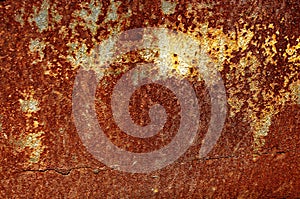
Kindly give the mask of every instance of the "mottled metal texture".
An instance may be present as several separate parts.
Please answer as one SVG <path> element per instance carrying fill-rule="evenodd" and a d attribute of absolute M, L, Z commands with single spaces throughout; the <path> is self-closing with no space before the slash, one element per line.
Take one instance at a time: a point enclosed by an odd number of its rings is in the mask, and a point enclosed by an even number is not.
<path fill-rule="evenodd" d="M 47 0 L 39 1 L 0 1 L 0 158 L 0 198 L 199 198 L 300 198 L 300 104 L 299 99 L 300 91 L 300 4 L 299 0 L 265 1 L 260 0 L 226 1 L 101 1 L 96 0 L 84 1 Z M 146 174 L 135 174 L 117 171 L 102 164 L 87 151 L 79 138 L 73 121 L 72 110 L 72 93 L 74 81 L 79 66 L 86 62 L 93 48 L 110 35 L 135 28 L 143 27 L 162 27 L 179 31 L 192 36 L 198 40 L 212 61 L 217 64 L 225 84 L 228 106 L 228 113 L 223 131 L 216 145 L 206 158 L 198 159 L 198 152 L 209 121 L 209 101 L 204 82 L 196 78 L 192 69 L 178 76 L 189 79 L 193 83 L 198 96 L 203 101 L 198 105 L 201 112 L 201 123 L 198 138 L 186 153 L 174 163 L 160 170 Z M 100 123 L 115 144 L 127 150 L 138 152 L 153 150 L 170 141 L 176 132 L 166 135 L 162 132 L 155 137 L 146 141 L 130 138 L 113 124 L 109 103 L 111 90 L 120 75 L 138 62 L 150 62 L 157 56 L 156 52 L 150 52 L 150 59 L 146 51 L 129 53 L 111 67 L 111 72 L 99 83 L 103 87 L 96 92 L 100 101 L 96 103 Z M 131 109 L 133 118 L 142 125 L 149 123 L 148 111 L 141 108 L 152 104 L 151 100 L 162 103 L 171 117 L 166 124 L 166 129 L 178 126 L 178 109 L 176 100 L 168 90 L 154 91 L 160 89 L 153 87 L 140 89 L 133 98 Z M 173 69 L 180 71 L 180 65 L 173 54 Z M 142 95 L 150 93 L 150 97 L 140 100 Z"/>

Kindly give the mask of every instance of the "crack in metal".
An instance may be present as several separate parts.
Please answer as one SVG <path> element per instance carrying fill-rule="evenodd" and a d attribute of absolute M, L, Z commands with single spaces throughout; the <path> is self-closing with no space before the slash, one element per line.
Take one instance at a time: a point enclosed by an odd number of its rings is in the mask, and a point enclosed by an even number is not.
<path fill-rule="evenodd" d="M 70 171 L 77 170 L 86 169 L 93 170 L 91 171 L 95 174 L 99 174 L 101 170 L 102 171 L 104 171 L 113 170 L 110 168 L 105 166 L 100 168 L 89 166 L 84 166 L 80 167 L 75 167 L 67 169 L 60 168 L 56 168 L 36 169 L 26 169 L 18 172 L 16 173 L 35 172 L 44 173 L 46 172 L 53 171 L 58 174 L 62 175 L 67 176 L 72 172 Z M 224 159 L 237 158 L 235 159 L 243 158 L 247 157 L 247 154 L 243 154 L 245 155 L 231 155 L 215 157 L 198 158 L 194 158 L 189 160 L 183 161 L 186 163 L 191 162 L 197 160 L 195 161 L 203 162 L 211 160 L 217 160 Z M 257 154 L 256 153 L 257 157 L 260 157 L 266 155 L 277 155 L 289 153 L 296 153 L 297 151 L 292 150 L 288 150 L 286 151 L 268 152 L 264 152 Z M 253 154 L 248 154 L 250 158 Z"/>

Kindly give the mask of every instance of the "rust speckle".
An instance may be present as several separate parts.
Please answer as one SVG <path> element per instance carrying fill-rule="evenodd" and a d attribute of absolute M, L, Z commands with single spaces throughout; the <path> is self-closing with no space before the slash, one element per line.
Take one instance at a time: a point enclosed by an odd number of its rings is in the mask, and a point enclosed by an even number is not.
<path fill-rule="evenodd" d="M 34 198 L 50 196 L 56 198 L 118 197 L 125 198 L 131 197 L 148 198 L 154 195 L 163 198 L 173 197 L 182 198 L 188 196 L 195 198 L 211 197 L 246 198 L 299 198 L 300 183 L 299 154 L 299 109 L 300 26 L 300 1 L 261 1 L 257 0 L 191 1 L 158 0 L 150 1 L 85 0 L 79 1 L 53 0 L 15 1 L 8 0 L 0 2 L 0 67 L 0 157 L 0 196 Z M 138 124 L 145 125 L 150 122 L 148 108 L 156 102 L 165 105 L 169 117 L 164 129 L 157 135 L 147 140 L 130 137 L 115 125 L 110 105 L 111 95 L 114 86 L 120 77 L 140 63 L 154 63 L 162 73 L 175 78 L 186 79 L 192 84 L 199 99 L 198 107 L 201 112 L 198 138 L 188 151 L 173 164 L 161 170 L 148 174 L 136 174 L 122 173 L 106 166 L 94 158 L 83 145 L 77 133 L 72 112 L 72 93 L 77 72 L 82 67 L 87 72 L 95 71 L 92 78 L 103 78 L 99 83 L 95 102 L 99 124 L 106 129 L 107 137 L 118 147 L 134 152 L 144 153 L 155 150 L 169 143 L 176 134 L 180 117 L 180 107 L 173 93 L 157 85 L 143 87 L 134 93 L 130 109 L 133 120 Z M 177 50 L 172 44 L 178 42 L 176 37 L 166 36 L 157 38 L 158 49 L 144 49 L 119 56 L 106 70 L 98 68 L 106 59 L 99 60 L 97 46 L 112 36 L 127 30 L 146 27 L 165 28 L 185 34 L 199 42 L 202 54 L 207 56 L 208 69 L 220 72 L 226 88 L 228 115 L 220 139 L 206 159 L 199 159 L 197 155 L 210 120 L 210 101 L 206 86 L 214 82 L 204 82 L 202 76 L 189 61 L 173 51 L 180 51 L 189 54 L 195 53 L 188 43 Z M 113 41 L 108 49 L 100 49 L 106 56 L 114 46 Z"/>

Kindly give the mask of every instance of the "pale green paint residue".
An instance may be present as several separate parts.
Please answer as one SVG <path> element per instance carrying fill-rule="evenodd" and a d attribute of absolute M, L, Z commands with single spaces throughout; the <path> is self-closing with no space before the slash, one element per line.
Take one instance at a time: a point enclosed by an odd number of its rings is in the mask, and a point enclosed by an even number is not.
<path fill-rule="evenodd" d="M 78 42 L 74 42 L 76 43 L 68 43 L 67 46 L 69 47 L 67 59 L 72 63 L 73 67 L 77 68 L 77 67 L 81 66 L 85 66 L 86 64 L 90 64 L 91 60 L 91 59 L 87 52 L 88 48 L 87 48 L 86 44 L 79 45 Z"/>
<path fill-rule="evenodd" d="M 170 2 L 165 0 L 161 0 L 161 2 L 162 10 L 165 15 L 169 15 L 174 13 L 176 8 L 177 2 Z"/>
<path fill-rule="evenodd" d="M 67 59 L 71 63 L 74 68 L 81 67 L 86 70 L 94 70 L 96 73 L 98 78 L 102 78 L 107 69 L 100 67 L 98 67 L 103 65 L 104 63 L 99 60 L 99 56 L 96 54 L 100 52 L 98 50 L 96 53 L 95 49 L 92 49 L 90 53 L 87 53 L 88 48 L 87 48 L 86 44 L 79 45 L 77 41 L 76 43 L 70 43 L 66 45 L 69 47 Z M 110 49 L 106 49 L 104 50 L 108 50 Z"/>
<path fill-rule="evenodd" d="M 112 0 L 110 2 L 110 6 L 108 10 L 108 13 L 105 20 L 105 23 L 109 21 L 116 21 L 118 18 L 117 10 L 118 8 L 121 4 L 121 2 Z"/>
<path fill-rule="evenodd" d="M 31 39 L 29 46 L 30 53 L 31 51 L 32 53 L 37 52 L 39 54 L 40 58 L 40 60 L 34 60 L 33 64 L 34 62 L 34 64 L 38 62 L 42 61 L 42 60 L 44 57 L 44 52 L 43 52 L 46 46 L 46 44 L 42 41 L 41 41 L 38 39 Z"/>
<path fill-rule="evenodd" d="M 73 15 L 78 16 L 83 19 L 85 23 L 83 25 L 89 29 L 94 36 L 97 32 L 98 25 L 96 23 L 101 12 L 102 5 L 101 2 L 92 0 L 88 6 L 89 10 L 83 9 L 79 11 L 78 10 L 73 13 L 75 14 Z"/>
<path fill-rule="evenodd" d="M 39 32 L 41 32 L 48 29 L 48 20 L 49 16 L 48 15 L 48 11 L 50 7 L 50 6 L 47 0 L 44 0 L 42 4 L 40 9 L 34 6 L 33 9 L 34 13 L 32 17 L 33 18 L 29 18 L 29 22 L 32 23 L 34 21 L 36 24 L 39 30 Z"/>
<path fill-rule="evenodd" d="M 39 111 L 41 109 L 37 106 L 39 105 L 38 101 L 32 98 L 31 98 L 27 100 L 20 99 L 19 101 L 21 106 L 21 110 L 24 112 L 28 113 L 35 112 Z"/>

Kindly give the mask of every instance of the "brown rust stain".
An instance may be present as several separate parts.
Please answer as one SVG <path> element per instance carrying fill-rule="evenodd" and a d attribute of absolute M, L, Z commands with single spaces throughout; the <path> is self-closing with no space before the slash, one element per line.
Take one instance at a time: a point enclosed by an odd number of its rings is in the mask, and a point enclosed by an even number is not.
<path fill-rule="evenodd" d="M 0 131 L 4 138 L 0 143 L 8 149 L 0 153 L 11 160 L 2 160 L 12 171 L 30 168 L 73 168 L 83 164 L 92 165 L 99 165 L 84 149 L 80 144 L 71 115 L 73 82 L 78 69 L 82 64 L 93 63 L 93 49 L 100 43 L 111 35 L 134 28 L 149 27 L 163 27 L 186 33 L 199 41 L 202 48 L 216 65 L 225 83 L 228 100 L 230 124 L 225 126 L 235 125 L 247 136 L 247 132 L 243 132 L 243 123 L 250 129 L 252 138 L 246 144 L 251 150 L 250 154 L 261 154 L 265 144 L 268 143 L 270 128 L 287 107 L 295 106 L 299 113 L 299 104 L 300 31 L 299 1 L 205 1 L 201 2 L 191 1 L 184 2 L 168 1 L 105 1 L 93 0 L 80 2 L 70 1 L 7 1 L 0 2 L 0 21 L 3 25 L 0 29 L 1 88 L 0 102 L 1 106 Z M 98 91 L 99 98 L 98 111 L 107 113 L 98 116 L 103 125 L 113 125 L 104 121 L 112 117 L 109 111 L 109 90 L 115 81 L 138 62 L 155 62 L 160 55 L 159 50 L 134 52 L 124 55 L 105 73 L 106 77 L 101 83 L 105 89 Z M 178 78 L 187 78 L 194 83 L 199 96 L 203 96 L 205 103 L 199 105 L 205 113 L 209 114 L 206 94 L 202 91 L 205 86 L 201 78 L 194 78 L 202 76 L 173 54 L 168 55 L 171 61 L 170 69 L 175 70 Z M 160 134 L 151 140 L 142 141 L 137 139 L 127 143 L 129 138 L 115 127 L 110 127 L 110 131 L 117 134 L 116 144 L 129 150 L 143 152 L 161 147 L 147 143 L 167 144 L 173 135 Z M 230 135 L 229 127 L 224 130 L 224 137 L 236 136 L 237 143 L 244 142 L 240 135 Z M 142 124 L 147 122 L 147 114 L 141 110 L 142 115 L 133 117 Z M 162 188 L 155 186 L 147 190 L 153 194 L 160 193 Z M 213 196 L 217 188 L 212 186 L 205 194 Z M 207 127 L 207 119 L 201 118 L 204 123 L 202 133 Z M 150 101 L 146 99 L 139 104 L 148 106 Z M 215 150 L 222 153 L 223 142 Z M 230 150 L 236 149 L 240 144 L 234 143 Z M 165 106 L 176 107 L 175 101 Z M 199 185 L 210 184 L 209 182 L 198 182 Z M 191 153 L 192 159 L 196 159 L 196 153 Z M 225 155 L 232 155 L 225 148 Z M 255 162 L 261 156 L 254 157 Z M 93 65 L 89 68 L 98 70 Z M 147 92 L 146 88 L 139 93 Z M 152 98 L 160 96 L 153 94 Z M 287 117 L 293 120 L 293 115 Z M 297 122 L 290 125 L 299 125 Z M 133 108 L 133 112 L 138 110 Z M 125 141 L 128 146 L 124 146 Z"/>

